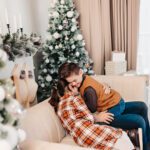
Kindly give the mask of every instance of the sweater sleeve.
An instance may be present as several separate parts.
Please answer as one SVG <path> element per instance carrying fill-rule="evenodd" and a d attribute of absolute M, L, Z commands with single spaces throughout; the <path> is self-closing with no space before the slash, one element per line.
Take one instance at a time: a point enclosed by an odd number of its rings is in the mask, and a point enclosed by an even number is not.
<path fill-rule="evenodd" d="M 95 90 L 90 86 L 91 87 L 87 87 L 84 92 L 84 99 L 87 106 L 89 110 L 93 113 L 97 111 L 97 95 Z"/>

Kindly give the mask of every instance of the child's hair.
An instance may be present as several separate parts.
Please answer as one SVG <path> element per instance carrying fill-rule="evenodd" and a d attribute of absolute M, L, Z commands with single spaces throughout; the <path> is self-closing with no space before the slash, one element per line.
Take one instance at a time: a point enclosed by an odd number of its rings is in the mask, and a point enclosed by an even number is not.
<path fill-rule="evenodd" d="M 55 111 L 56 112 L 57 112 L 58 104 L 60 100 L 60 97 L 64 96 L 65 91 L 65 87 L 69 84 L 65 81 L 66 80 L 60 79 L 58 82 L 56 87 L 53 87 L 51 97 L 49 101 L 50 104 L 54 107 Z"/>
<path fill-rule="evenodd" d="M 59 74 L 59 78 L 64 79 L 65 79 L 70 76 L 74 73 L 74 74 L 78 74 L 80 69 L 79 65 L 74 63 L 67 63 L 67 62 L 63 64 L 59 67 L 58 74 Z"/>

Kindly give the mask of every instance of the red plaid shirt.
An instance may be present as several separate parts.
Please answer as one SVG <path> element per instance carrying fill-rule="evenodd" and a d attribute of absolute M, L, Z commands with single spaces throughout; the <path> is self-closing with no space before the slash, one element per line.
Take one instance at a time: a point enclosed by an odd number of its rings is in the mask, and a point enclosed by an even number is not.
<path fill-rule="evenodd" d="M 76 143 L 81 146 L 86 147 L 93 148 L 101 150 L 111 150 L 113 147 L 118 138 L 122 135 L 122 130 L 120 129 L 116 129 L 112 127 L 104 125 L 102 125 L 94 124 L 94 118 L 92 114 L 89 111 L 83 99 L 80 98 L 76 96 L 73 96 L 69 94 L 64 94 L 66 95 L 62 97 L 60 102 L 58 106 L 58 111 L 57 113 L 63 125 L 63 126 L 73 138 Z"/>

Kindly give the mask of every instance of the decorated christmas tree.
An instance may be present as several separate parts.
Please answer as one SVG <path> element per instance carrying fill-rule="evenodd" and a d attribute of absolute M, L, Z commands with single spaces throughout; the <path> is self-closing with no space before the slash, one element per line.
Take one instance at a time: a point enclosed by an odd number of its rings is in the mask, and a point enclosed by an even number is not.
<path fill-rule="evenodd" d="M 19 129 L 18 123 L 19 125 L 19 120 L 23 112 L 21 105 L 18 102 L 14 97 L 14 95 L 15 89 L 13 85 L 13 81 L 10 79 L 6 79 L 4 80 L 0 80 L 0 150 L 16 150 L 17 148 L 18 143 L 23 140 L 24 140 L 25 136 L 25 134 L 23 130 Z M 5 51 L 4 51 L 0 49 L 0 71 L 1 73 L 1 68 L 5 66 L 8 57 Z"/>
<path fill-rule="evenodd" d="M 54 85 L 58 78 L 58 69 L 61 64 L 65 62 L 71 62 L 78 63 L 85 73 L 89 74 L 93 74 L 94 73 L 92 69 L 93 67 L 93 61 L 89 58 L 87 50 L 85 48 L 85 42 L 83 38 L 82 34 L 79 28 L 79 24 L 78 21 L 79 15 L 72 1 L 73 0 L 58 0 L 54 3 L 56 4 L 51 4 L 50 10 L 49 13 L 49 24 L 48 35 L 46 43 L 43 48 L 43 52 L 42 53 L 44 58 L 39 69 L 38 81 L 39 85 L 38 96 L 40 100 L 42 100 L 50 96 L 51 87 Z"/>

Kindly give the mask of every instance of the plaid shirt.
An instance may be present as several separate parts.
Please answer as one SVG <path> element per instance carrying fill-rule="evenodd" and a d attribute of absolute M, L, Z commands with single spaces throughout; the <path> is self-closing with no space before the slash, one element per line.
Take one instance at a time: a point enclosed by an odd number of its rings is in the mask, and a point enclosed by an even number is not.
<path fill-rule="evenodd" d="M 73 138 L 75 142 L 79 145 L 84 147 L 93 148 L 101 150 L 111 150 L 113 147 L 118 138 L 122 135 L 122 130 L 120 129 L 116 129 L 112 127 L 104 125 L 102 125 L 94 124 L 94 118 L 92 114 L 89 111 L 84 101 L 84 100 L 79 97 L 70 95 L 71 94 L 65 94 L 61 99 L 58 106 L 58 111 L 57 113 L 61 121 L 63 126 Z"/>

